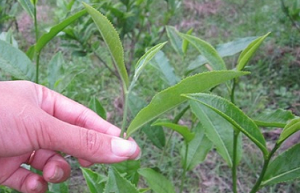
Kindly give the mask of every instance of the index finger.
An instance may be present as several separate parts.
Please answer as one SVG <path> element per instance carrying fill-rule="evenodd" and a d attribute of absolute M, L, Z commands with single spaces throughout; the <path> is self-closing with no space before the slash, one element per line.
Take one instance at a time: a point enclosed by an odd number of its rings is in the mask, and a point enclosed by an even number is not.
<path fill-rule="evenodd" d="M 62 95 L 43 86 L 35 84 L 35 86 L 38 98 L 38 102 L 41 109 L 42 109 L 49 114 L 58 119 L 71 124 L 98 131 L 102 133 L 111 135 L 115 136 L 119 136 L 120 132 L 120 129 L 112 124 L 103 119 L 91 110 L 80 104 Z"/>

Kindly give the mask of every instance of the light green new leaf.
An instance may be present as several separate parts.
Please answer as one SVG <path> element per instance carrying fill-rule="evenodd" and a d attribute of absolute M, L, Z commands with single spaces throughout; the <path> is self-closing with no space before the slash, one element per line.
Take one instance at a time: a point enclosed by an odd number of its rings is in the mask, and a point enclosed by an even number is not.
<path fill-rule="evenodd" d="M 260 114 L 255 118 L 253 118 L 253 119 L 258 126 L 265 127 L 275 127 L 284 128 L 289 120 L 295 118 L 291 111 L 280 109 L 275 110 L 277 111 L 266 111 Z"/>
<path fill-rule="evenodd" d="M 118 163 L 112 164 L 113 167 L 124 177 L 132 183 L 132 184 L 137 185 L 139 181 L 139 175 L 137 171 L 141 166 L 139 165 L 141 165 L 139 160 L 129 160 Z"/>
<path fill-rule="evenodd" d="M 105 183 L 106 181 L 106 177 L 103 176 L 98 173 L 96 173 L 91 170 L 87 168 L 81 168 L 82 172 L 88 187 L 90 192 L 93 193 L 102 193 L 104 190 Z"/>
<path fill-rule="evenodd" d="M 300 117 L 298 117 L 292 120 L 286 125 L 281 134 L 277 142 L 278 144 L 283 142 L 285 140 L 290 136 L 296 132 L 300 130 Z"/>
<path fill-rule="evenodd" d="M 257 126 L 252 119 L 251 119 L 246 115 L 236 106 L 232 103 L 225 99 L 215 95 L 210 94 L 198 93 L 196 94 L 192 94 L 184 95 L 188 98 L 195 101 L 200 103 L 208 107 L 220 115 L 233 125 L 234 127 L 242 132 L 260 148 L 264 156 L 266 157 L 269 153 L 266 147 L 266 143 L 264 138 L 262 134 Z"/>
<path fill-rule="evenodd" d="M 164 43 L 162 43 L 158 44 L 147 51 L 138 61 L 135 66 L 135 71 L 132 83 L 130 84 L 133 86 L 138 78 L 142 71 L 149 62 L 156 54 L 166 43 L 165 41 Z"/>
<path fill-rule="evenodd" d="M 238 62 L 236 69 L 238 70 L 242 70 L 247 64 L 254 54 L 255 52 L 259 47 L 263 41 L 270 33 L 267 33 L 267 34 L 258 38 L 249 44 L 247 48 L 241 53 L 239 57 Z"/>
<path fill-rule="evenodd" d="M 185 162 L 185 166 L 184 167 L 189 171 L 193 169 L 198 165 L 204 161 L 208 153 L 212 148 L 213 147 L 213 143 L 207 138 L 204 132 L 205 130 L 201 124 L 199 124 L 194 128 L 195 136 L 190 142 L 189 141 L 186 163 L 185 161 L 184 160 L 186 148 L 185 146 L 186 144 L 182 147 L 181 153 L 182 157 L 182 163 L 184 163 Z"/>
<path fill-rule="evenodd" d="M 112 167 L 111 167 L 108 173 L 108 180 L 105 188 L 104 193 L 137 193 L 139 192 L 135 186 L 129 181 L 122 176 L 121 176 L 117 170 Z"/>
<path fill-rule="evenodd" d="M 126 88 L 127 88 L 129 83 L 128 76 L 124 61 L 124 51 L 119 36 L 117 32 L 109 20 L 102 14 L 98 11 L 92 7 L 84 3 L 83 3 L 86 9 L 91 16 L 99 30 L 105 42 L 108 47 L 112 57 L 116 65 L 119 74 L 122 80 L 125 87 Z"/>
<path fill-rule="evenodd" d="M 181 56 L 183 56 L 183 53 L 181 47 L 182 49 L 182 39 L 178 36 L 178 32 L 175 28 L 175 27 L 170 26 L 166 26 L 166 29 L 167 35 L 170 40 L 170 42 L 173 48 L 176 52 L 178 54 Z"/>
<path fill-rule="evenodd" d="M 207 138 L 213 143 L 216 148 L 217 152 L 221 155 L 228 165 L 230 167 L 232 167 L 233 159 L 233 131 L 234 133 L 233 127 L 228 121 L 209 108 L 202 104 L 197 101 L 189 100 L 192 111 L 201 122 L 204 128 Z M 242 151 L 241 138 L 238 139 L 237 163 L 241 160 Z"/>
<path fill-rule="evenodd" d="M 34 80 L 35 76 L 35 66 L 31 61 L 27 56 L 25 56 L 27 55 L 17 48 L 14 47 L 10 44 L 1 40 L 0 41 L 0 68 L 4 71 L 8 73 L 17 79 Z"/>
<path fill-rule="evenodd" d="M 18 1 L 23 8 L 29 15 L 33 20 L 34 17 L 34 8 L 32 2 L 29 0 L 18 0 Z"/>
<path fill-rule="evenodd" d="M 182 43 L 182 50 L 183 54 L 186 54 L 188 47 L 189 43 L 185 38 Z M 193 28 L 189 29 L 191 30 L 188 30 L 186 34 L 191 35 L 193 31 Z"/>
<path fill-rule="evenodd" d="M 157 172 L 152 169 L 148 168 L 143 168 L 138 170 L 139 174 L 144 177 L 146 181 L 149 186 L 154 192 L 161 193 L 175 193 L 175 190 L 171 182 L 165 177 L 161 174 Z"/>
<path fill-rule="evenodd" d="M 226 70 L 226 66 L 225 63 L 218 53 L 215 48 L 212 47 L 209 43 L 202 40 L 194 36 L 180 33 L 179 34 L 182 38 L 186 40 L 192 45 L 206 58 L 208 62 L 211 66 L 213 70 Z"/>
<path fill-rule="evenodd" d="M 149 105 L 142 109 L 132 121 L 129 126 L 127 132 L 127 138 L 138 129 L 147 123 L 164 113 L 179 105 L 187 100 L 186 98 L 181 96 L 182 94 L 189 93 L 194 93 L 206 91 L 213 87 L 217 85 L 225 82 L 231 79 L 247 74 L 246 72 L 226 71 L 212 71 L 214 72 L 209 72 L 197 74 L 193 76 L 187 77 L 177 84 L 162 91 L 156 94 L 152 99 Z"/>
<path fill-rule="evenodd" d="M 218 53 L 222 58 L 234 55 L 240 52 L 246 48 L 256 37 L 247 37 L 243 38 L 240 38 L 229 42 L 223 43 L 225 44 L 220 44 L 216 46 L 216 49 Z M 204 64 L 207 63 L 207 59 L 201 55 L 200 55 L 193 61 L 191 63 L 188 67 L 187 70 L 190 71 L 194 70 L 198 68 Z"/>
<path fill-rule="evenodd" d="M 60 32 L 65 28 L 82 16 L 85 14 L 86 14 L 86 10 L 83 10 L 78 12 L 64 20 L 60 23 L 52 27 L 49 32 L 41 36 L 35 45 L 35 52 L 38 53 L 42 50 L 47 43 L 51 40 Z M 31 49 L 30 47 L 29 50 Z"/>
<path fill-rule="evenodd" d="M 186 143 L 189 143 L 195 136 L 195 134 L 190 131 L 188 127 L 176 124 L 168 121 L 159 120 L 155 122 L 150 126 L 161 126 L 169 128 L 179 133 L 184 139 Z"/>
<path fill-rule="evenodd" d="M 262 182 L 262 185 L 266 185 L 275 184 L 277 183 L 284 182 L 295 179 L 300 177 L 300 148 L 300 144 L 298 144 L 284 152 L 273 160 L 269 165 L 268 167 L 265 175 Z"/>
<path fill-rule="evenodd" d="M 92 97 L 89 102 L 89 105 L 88 105 L 90 109 L 97 113 L 98 115 L 104 119 L 106 119 L 106 112 L 104 108 L 100 102 L 96 97 Z"/>

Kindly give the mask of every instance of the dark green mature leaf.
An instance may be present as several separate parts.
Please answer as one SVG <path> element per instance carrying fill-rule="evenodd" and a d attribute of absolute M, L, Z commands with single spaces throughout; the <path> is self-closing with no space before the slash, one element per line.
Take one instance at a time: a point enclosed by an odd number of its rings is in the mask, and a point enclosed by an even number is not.
<path fill-rule="evenodd" d="M 122 176 L 121 176 L 117 170 L 112 167 L 111 167 L 108 174 L 108 180 L 105 188 L 104 193 L 137 193 L 139 192 L 133 184 Z"/>
<path fill-rule="evenodd" d="M 291 111 L 280 109 L 275 110 L 277 111 L 266 111 L 258 115 L 254 120 L 257 125 L 263 127 L 277 127 L 284 128 L 287 122 L 295 117 L 292 113 Z"/>
<path fill-rule="evenodd" d="M 137 186 L 138 182 L 139 182 L 139 178 L 138 169 L 140 169 L 140 161 L 138 160 L 129 160 L 119 163 L 117 163 L 112 165 L 120 174 L 132 183 Z"/>
<path fill-rule="evenodd" d="M 186 143 L 189 143 L 195 136 L 195 134 L 191 132 L 187 126 L 184 126 L 167 121 L 159 120 L 155 122 L 151 125 L 156 126 L 163 126 L 167 128 L 169 128 L 179 133 L 184 139 Z"/>
<path fill-rule="evenodd" d="M 174 69 L 172 65 L 171 67 L 169 60 L 166 55 L 162 51 L 158 51 L 158 52 L 150 63 L 154 68 L 158 70 L 160 74 L 160 78 L 166 83 L 170 86 L 174 85 L 179 82 L 180 78 L 174 73 Z"/>
<path fill-rule="evenodd" d="M 251 119 L 246 115 L 236 106 L 232 103 L 225 99 L 215 95 L 210 94 L 199 93 L 195 94 L 192 94 L 184 95 L 191 100 L 193 100 L 202 104 L 211 109 L 220 115 L 233 125 L 235 128 L 242 132 L 260 148 L 264 156 L 267 156 L 269 153 L 266 147 L 266 143 L 264 138 L 262 134 L 257 126 L 252 119 Z"/>
<path fill-rule="evenodd" d="M 63 71 L 63 65 L 65 64 L 63 56 L 61 52 L 59 52 L 55 54 L 51 59 L 48 66 L 48 87 L 53 90 L 55 89 L 55 85 L 57 85 L 60 80 L 61 82 Z"/>
<path fill-rule="evenodd" d="M 152 169 L 148 168 L 143 168 L 138 170 L 139 174 L 145 178 L 147 183 L 151 189 L 155 192 L 160 193 L 175 193 L 175 190 L 171 182 L 161 174 L 157 172 Z"/>
<path fill-rule="evenodd" d="M 18 1 L 23 8 L 33 20 L 34 17 L 34 9 L 33 5 L 30 0 L 18 0 Z"/>
<path fill-rule="evenodd" d="M 98 99 L 95 96 L 91 98 L 89 102 L 89 105 L 88 105 L 90 109 L 97 113 L 98 115 L 104 119 L 106 119 L 106 111 Z"/>
<path fill-rule="evenodd" d="M 208 43 L 194 36 L 180 33 L 179 35 L 184 39 L 186 40 L 192 45 L 206 58 L 208 62 L 211 66 L 213 70 L 226 70 L 226 66 L 225 63 L 216 50 Z"/>
<path fill-rule="evenodd" d="M 188 171 L 194 169 L 196 166 L 204 161 L 208 153 L 212 148 L 213 147 L 213 143 L 207 138 L 204 132 L 205 130 L 201 124 L 199 124 L 194 128 L 195 136 L 192 141 L 189 142 L 188 147 L 187 157 L 186 161 L 186 165 L 184 166 Z M 184 160 L 186 148 L 186 144 L 184 144 L 184 148 L 183 146 L 181 153 L 182 157 L 182 163 L 184 163 L 185 162 Z"/>
<path fill-rule="evenodd" d="M 300 130 L 300 117 L 298 117 L 292 120 L 286 125 L 281 134 L 277 142 L 277 143 L 281 143 L 285 140 L 290 136 L 296 132 Z"/>
<path fill-rule="evenodd" d="M 254 54 L 255 52 L 259 47 L 263 41 L 270 33 L 267 33 L 267 34 L 258 38 L 249 44 L 249 46 L 241 53 L 239 57 L 238 62 L 236 69 L 239 70 L 243 70 L 243 69 L 247 64 Z"/>
<path fill-rule="evenodd" d="M 91 16 L 98 28 L 105 42 L 108 47 L 112 57 L 116 65 L 119 74 L 122 80 L 125 87 L 126 88 L 128 87 L 129 83 L 128 75 L 127 72 L 124 61 L 124 51 L 119 36 L 117 32 L 109 20 L 102 14 L 98 11 L 92 7 L 84 3 L 83 3 L 85 7 Z"/>
<path fill-rule="evenodd" d="M 208 72 L 199 74 L 185 78 L 181 82 L 158 93 L 153 97 L 149 105 L 142 109 L 132 121 L 129 126 L 127 132 L 128 137 L 138 129 L 147 123 L 164 113 L 179 105 L 187 100 L 187 98 L 181 96 L 182 94 L 189 93 L 194 93 L 206 91 L 211 88 L 217 85 L 225 82 L 228 80 L 247 74 L 246 72 L 224 71 L 214 71 L 212 72 Z"/>
<path fill-rule="evenodd" d="M 14 77 L 18 79 L 33 80 L 35 79 L 35 67 L 34 65 L 28 57 L 20 50 L 14 47 L 10 44 L 1 40 L 0 41 L 0 68 Z"/>
<path fill-rule="evenodd" d="M 88 187 L 90 192 L 93 193 L 103 193 L 106 180 L 106 177 L 103 176 L 98 173 L 96 173 L 89 169 L 85 168 L 81 168 L 82 172 Z"/>
<path fill-rule="evenodd" d="M 204 128 L 206 136 L 212 142 L 216 148 L 217 152 L 221 155 L 228 165 L 230 167 L 232 167 L 233 159 L 233 132 L 234 134 L 233 126 L 225 119 L 220 116 L 220 115 L 204 105 L 196 101 L 192 100 L 190 100 L 190 104 L 192 111 L 201 122 Z M 241 158 L 242 152 L 241 139 L 239 138 L 237 157 L 237 162 L 239 162 Z"/>
<path fill-rule="evenodd" d="M 300 153 L 299 155 L 300 149 L 300 144 L 298 144 L 284 152 L 273 160 L 269 165 L 267 169 L 266 173 L 263 179 L 262 185 L 268 185 L 277 183 L 284 182 L 295 179 L 300 177 Z"/>
<path fill-rule="evenodd" d="M 60 23 L 52 27 L 49 32 L 41 36 L 35 45 L 35 52 L 38 53 L 43 49 L 46 44 L 50 41 L 60 32 L 65 28 L 71 24 L 79 18 L 86 14 L 86 10 L 83 10 L 78 12 L 64 20 Z M 29 50 L 31 49 L 30 47 Z"/>
<path fill-rule="evenodd" d="M 145 133 L 147 137 L 157 148 L 161 149 L 165 146 L 166 140 L 165 132 L 161 126 L 154 126 L 152 127 L 149 125 L 151 124 L 148 124 L 141 129 L 144 133 Z M 150 126 L 152 128 L 150 130 Z"/>

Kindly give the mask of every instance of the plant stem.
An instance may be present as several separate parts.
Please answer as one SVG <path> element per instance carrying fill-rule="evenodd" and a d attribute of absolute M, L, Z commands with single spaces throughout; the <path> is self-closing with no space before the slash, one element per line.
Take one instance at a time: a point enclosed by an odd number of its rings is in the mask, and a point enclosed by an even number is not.
<path fill-rule="evenodd" d="M 184 167 L 183 166 L 183 171 L 181 179 L 180 193 L 182 193 L 183 189 L 183 187 L 186 177 L 187 167 L 187 163 L 188 147 L 188 143 L 186 143 L 185 154 L 183 165 Z"/>
<path fill-rule="evenodd" d="M 277 144 L 276 142 L 276 144 L 270 153 L 267 157 L 267 158 L 264 159 L 264 164 L 262 170 L 258 179 L 250 192 L 251 193 L 256 193 L 259 189 L 264 176 L 270 161 L 273 155 L 280 146 L 280 144 Z"/>
<path fill-rule="evenodd" d="M 125 87 L 123 88 L 124 92 L 124 97 L 123 112 L 123 117 L 121 129 L 120 137 L 125 138 L 129 138 L 125 136 L 124 136 L 126 124 L 127 124 L 127 120 L 128 106 L 128 100 L 129 96 L 128 98 L 129 92 L 131 90 L 126 91 L 128 90 Z"/>
<path fill-rule="evenodd" d="M 232 188 L 234 193 L 237 193 L 237 145 L 239 133 L 239 131 L 235 130 L 234 129 L 233 144 L 233 157 L 232 174 Z"/>
<path fill-rule="evenodd" d="M 37 43 L 39 36 L 39 34 L 37 22 L 37 14 L 36 1 L 33 2 L 34 6 L 34 20 L 35 36 L 35 40 Z M 35 81 L 38 85 L 39 81 L 39 65 L 40 57 L 40 53 L 38 53 L 40 52 L 36 53 L 36 74 Z"/>
<path fill-rule="evenodd" d="M 235 93 L 235 89 L 237 81 L 236 77 L 233 81 L 233 83 L 231 91 L 230 98 L 232 103 L 235 104 L 235 95 L 234 97 Z"/>

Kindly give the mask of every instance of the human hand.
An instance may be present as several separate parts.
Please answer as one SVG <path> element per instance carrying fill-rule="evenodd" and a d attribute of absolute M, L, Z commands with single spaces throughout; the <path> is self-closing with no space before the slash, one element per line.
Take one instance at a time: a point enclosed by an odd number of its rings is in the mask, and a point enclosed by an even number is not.
<path fill-rule="evenodd" d="M 10 187 L 22 192 L 46 192 L 48 182 L 57 183 L 64 181 L 70 176 L 70 166 L 58 152 L 63 152 L 78 158 L 79 162 L 82 166 L 88 166 L 94 163 L 112 163 L 124 161 L 128 159 L 136 159 L 140 153 L 140 149 L 133 139 L 125 140 L 118 137 L 120 133 L 120 129 L 99 117 L 97 114 L 83 106 L 61 95 L 42 86 L 26 81 L 5 81 L 0 83 L 0 184 Z M 33 173 L 20 166 L 24 163 L 30 164 L 34 168 L 43 171 L 43 176 Z"/>

